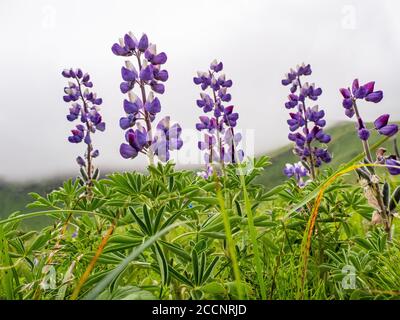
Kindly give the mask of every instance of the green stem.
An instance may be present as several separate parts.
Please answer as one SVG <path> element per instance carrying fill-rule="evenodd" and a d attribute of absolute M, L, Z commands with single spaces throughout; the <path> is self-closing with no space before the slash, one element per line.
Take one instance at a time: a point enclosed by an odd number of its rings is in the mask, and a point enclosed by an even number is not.
<path fill-rule="evenodd" d="M 266 293 L 266 289 L 265 284 L 263 278 L 261 259 L 259 248 L 257 240 L 257 232 L 254 223 L 254 219 L 251 207 L 251 205 L 247 190 L 245 183 L 244 175 L 240 173 L 240 180 L 243 190 L 243 194 L 247 216 L 248 226 L 249 227 L 250 239 L 253 247 L 254 255 L 254 261 L 258 280 L 260 288 L 261 294 L 261 298 L 265 301 L 267 296 Z"/>
<path fill-rule="evenodd" d="M 216 189 L 217 199 L 218 199 L 223 220 L 225 230 L 228 249 L 230 257 L 232 264 L 234 276 L 238 292 L 239 300 L 243 299 L 243 289 L 241 283 L 240 271 L 238 265 L 237 259 L 236 257 L 235 246 L 231 230 L 228 213 L 225 207 L 224 199 L 221 191 L 221 187 L 219 181 L 217 180 L 217 176 L 215 176 L 217 181 L 216 185 L 217 185 Z"/>

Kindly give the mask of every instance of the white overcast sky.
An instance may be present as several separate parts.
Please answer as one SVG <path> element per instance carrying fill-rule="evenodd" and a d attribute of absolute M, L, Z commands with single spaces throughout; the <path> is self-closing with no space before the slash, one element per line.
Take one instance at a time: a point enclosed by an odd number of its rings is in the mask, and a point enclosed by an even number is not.
<path fill-rule="evenodd" d="M 120 158 L 118 150 L 124 135 L 117 122 L 123 113 L 122 104 L 123 96 L 119 91 L 121 59 L 110 52 L 110 46 L 129 30 L 140 36 L 145 31 L 151 42 L 156 43 L 159 51 L 165 51 L 169 57 L 166 66 L 170 74 L 165 94 L 161 96 L 162 115 L 168 114 L 185 128 L 193 128 L 201 111 L 195 104 L 200 89 L 191 82 L 196 70 L 205 70 L 214 58 L 224 61 L 226 75 L 233 80 L 232 101 L 240 115 L 239 127 L 245 130 L 254 130 L 256 153 L 268 151 L 287 143 L 287 111 L 283 106 L 289 88 L 281 86 L 280 81 L 289 68 L 303 61 L 312 65 L 313 73 L 310 80 L 324 89 L 318 104 L 325 109 L 330 126 L 345 118 L 337 88 L 350 84 L 354 77 L 359 77 L 361 82 L 376 80 L 376 88 L 384 90 L 384 100 L 379 104 L 363 104 L 360 109 L 366 120 L 372 120 L 382 113 L 390 111 L 394 120 L 399 120 L 400 21 L 399 17 L 400 1 L 334 0 L 275 1 L 215 0 L 90 1 L 84 0 L 54 1 L 0 0 L 0 179 L 15 180 L 33 179 L 76 172 L 77 168 L 74 160 L 82 151 L 84 144 L 73 145 L 65 141 L 73 125 L 65 120 L 68 108 L 61 98 L 65 80 L 59 74 L 64 67 L 80 67 L 91 74 L 95 90 L 104 100 L 102 113 L 108 127 L 105 133 L 96 134 L 94 140 L 101 153 L 95 164 L 106 169 L 133 169 L 141 167 L 147 162 L 142 158 L 130 161 Z M 183 146 L 182 152 L 197 153 L 195 140 Z"/>

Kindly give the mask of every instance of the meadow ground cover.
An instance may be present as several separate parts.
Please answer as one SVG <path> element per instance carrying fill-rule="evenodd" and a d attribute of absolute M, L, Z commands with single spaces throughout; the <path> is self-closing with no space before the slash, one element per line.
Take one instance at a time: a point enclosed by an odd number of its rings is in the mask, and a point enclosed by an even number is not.
<path fill-rule="evenodd" d="M 159 51 L 144 33 L 139 39 L 129 32 L 112 46 L 112 53 L 123 60 L 120 89 L 122 95 L 120 155 L 128 161 L 144 156 L 150 161 L 147 172 L 116 172 L 101 178 L 95 161 L 103 151 L 95 148 L 96 133 L 107 134 L 105 121 L 100 114 L 103 102 L 93 90 L 92 78 L 80 69 L 65 69 L 61 74 L 67 81 L 63 98 L 70 108 L 66 119 L 75 125 L 67 139 L 72 144 L 83 145 L 83 153 L 76 158 L 80 174 L 44 196 L 32 192 L 31 213 L 14 212 L 0 222 L 0 299 L 176 299 L 398 299 L 400 292 L 400 244 L 396 230 L 398 217 L 400 158 L 396 142 L 397 124 L 389 122 L 390 115 L 384 113 L 369 126 L 363 121 L 360 105 L 377 104 L 383 99 L 383 91 L 375 89 L 374 81 L 361 85 L 356 78 L 351 87 L 338 89 L 338 101 L 342 100 L 345 116 L 356 120 L 354 134 L 359 140 L 359 153 L 353 159 L 334 168 L 330 165 L 335 156 L 329 149 L 338 147 L 326 130 L 325 112 L 316 103 L 323 90 L 307 80 L 312 74 L 311 65 L 303 64 L 289 71 L 281 82 L 291 90 L 281 112 L 289 111 L 289 141 L 293 142 L 293 152 L 297 158 L 296 162 L 286 164 L 280 171 L 289 178 L 283 183 L 269 189 L 257 182 L 262 173 L 269 170 L 270 162 L 267 156 L 256 158 L 247 155 L 242 143 L 245 138 L 238 129 L 240 124 L 229 90 L 234 84 L 227 76 L 222 62 L 213 60 L 207 71 L 197 72 L 192 80 L 201 90 L 197 105 L 200 114 L 196 129 L 202 135 L 197 147 L 203 156 L 203 171 L 176 170 L 171 155 L 182 149 L 182 124 L 173 123 L 169 116 L 162 116 L 162 98 L 169 75 L 166 69 L 167 54 Z M 55 222 L 37 231 L 20 228 L 23 221 L 45 216 L 53 218 Z"/>

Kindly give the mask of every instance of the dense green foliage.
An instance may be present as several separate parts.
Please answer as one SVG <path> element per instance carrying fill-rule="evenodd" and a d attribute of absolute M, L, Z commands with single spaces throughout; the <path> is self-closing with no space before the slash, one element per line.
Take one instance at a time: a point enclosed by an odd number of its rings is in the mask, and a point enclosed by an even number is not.
<path fill-rule="evenodd" d="M 348 184 L 343 176 L 331 180 L 333 168 L 320 173 L 318 179 L 301 189 L 291 180 L 274 188 L 267 188 L 255 182 L 258 176 L 270 167 L 267 157 L 248 161 L 255 169 L 243 176 L 239 167 L 228 165 L 225 175 L 204 180 L 191 171 L 175 171 L 172 163 L 150 167 L 146 174 L 132 172 L 112 174 L 95 182 L 90 197 L 78 182 L 70 180 L 44 197 L 37 194 L 31 194 L 36 200 L 28 206 L 33 213 L 25 214 L 14 213 L 6 220 L 0 221 L 0 297 L 4 299 L 193 299 L 261 299 L 390 299 L 398 297 L 400 285 L 399 257 L 400 245 L 396 233 L 390 242 L 380 226 L 374 226 L 370 223 L 373 211 L 357 183 Z M 33 220 L 44 216 L 51 217 L 56 222 L 38 231 L 22 231 L 18 226 L 26 219 Z M 307 235 L 316 197 L 326 186 L 307 251 Z M 398 182 L 387 176 L 393 193 Z"/>

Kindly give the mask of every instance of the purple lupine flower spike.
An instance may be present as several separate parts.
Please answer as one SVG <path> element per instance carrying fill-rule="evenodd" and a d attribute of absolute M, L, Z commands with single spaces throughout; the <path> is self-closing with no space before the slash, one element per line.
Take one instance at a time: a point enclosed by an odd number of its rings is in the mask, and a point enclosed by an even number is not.
<path fill-rule="evenodd" d="M 318 105 L 311 107 L 306 107 L 307 98 L 312 103 L 317 100 L 322 93 L 322 89 L 314 85 L 307 82 L 303 83 L 300 77 L 311 75 L 312 71 L 310 65 L 302 64 L 295 69 L 290 69 L 281 82 L 285 87 L 291 85 L 290 92 L 288 99 L 284 104 L 286 108 L 292 110 L 289 114 L 290 118 L 287 122 L 290 132 L 288 137 L 291 141 L 295 142 L 294 153 L 298 155 L 302 161 L 307 161 L 311 177 L 315 179 L 315 167 L 319 167 L 323 162 L 327 163 L 331 161 L 331 156 L 326 148 L 316 145 L 319 144 L 325 144 L 329 143 L 331 139 L 330 135 L 326 134 L 323 128 L 326 126 L 325 114 L 324 110 L 320 109 Z M 348 97 L 351 94 L 346 90 L 342 93 Z"/>
<path fill-rule="evenodd" d="M 363 85 L 360 85 L 358 79 L 353 80 L 352 90 L 343 88 L 339 90 L 343 97 L 343 105 L 346 110 L 345 112 L 347 116 L 351 117 L 356 115 L 358 126 L 358 137 L 362 140 L 365 153 L 367 160 L 372 163 L 373 161 L 369 145 L 367 141 L 370 135 L 370 131 L 365 126 L 358 109 L 357 103 L 361 100 L 377 103 L 381 101 L 383 97 L 383 91 L 379 90 L 375 90 L 375 82 L 371 81 Z M 389 114 L 383 114 L 374 121 L 374 129 L 380 134 L 389 137 L 394 136 L 398 131 L 398 124 L 388 124 L 390 116 Z M 395 175 L 400 174 L 400 169 L 396 167 L 399 163 L 395 156 L 383 157 L 385 156 L 380 156 L 376 159 L 379 163 L 388 165 L 388 170 L 390 174 Z M 379 190 L 379 185 L 375 187 Z M 386 209 L 381 208 L 383 212 Z"/>
<path fill-rule="evenodd" d="M 341 88 L 340 91 L 343 97 L 343 107 L 346 109 L 345 112 L 347 116 L 352 117 L 356 114 L 358 123 L 358 135 L 360 139 L 364 141 L 368 140 L 370 135 L 370 131 L 365 127 L 362 119 L 359 112 L 357 112 L 357 100 L 363 100 L 371 102 L 377 103 L 381 101 L 383 97 L 383 92 L 380 90 L 374 92 L 376 82 L 372 81 L 360 86 L 358 79 L 354 79 L 352 86 L 352 89 Z M 388 124 L 389 116 L 388 114 L 383 114 L 375 120 L 374 125 L 379 134 L 387 136 L 391 136 L 395 135 L 398 131 L 398 124 Z"/>
<path fill-rule="evenodd" d="M 238 113 L 234 112 L 234 105 L 225 106 L 224 104 L 231 101 L 232 97 L 228 90 L 232 85 L 232 80 L 226 78 L 225 74 L 220 73 L 223 69 L 223 63 L 215 60 L 211 62 L 209 70 L 206 72 L 199 71 L 192 81 L 201 87 L 200 99 L 196 100 L 197 106 L 202 109 L 204 113 L 212 113 L 212 116 L 199 116 L 200 122 L 196 124 L 196 129 L 205 132 L 204 137 L 204 141 L 200 141 L 198 145 L 200 150 L 204 151 L 204 159 L 207 165 L 206 170 L 201 174 L 204 178 L 209 176 L 210 166 L 215 162 L 222 164 L 227 163 L 235 163 L 243 160 L 244 154 L 243 150 L 239 150 L 237 146 L 241 140 L 241 135 L 234 132 L 239 117 Z M 210 88 L 210 94 L 204 91 Z"/>
<path fill-rule="evenodd" d="M 123 81 L 120 85 L 121 92 L 129 96 L 123 100 L 123 107 L 126 115 L 120 118 L 119 124 L 121 128 L 126 131 L 125 138 L 127 143 L 122 143 L 120 147 L 120 153 L 123 158 L 130 159 L 134 158 L 140 153 L 147 154 L 151 163 L 153 163 L 153 156 L 157 155 L 159 160 L 164 161 L 168 161 L 169 157 L 169 151 L 181 149 L 182 141 L 179 137 L 171 137 L 174 135 L 167 133 L 166 137 L 159 139 L 160 131 L 157 127 L 155 134 L 152 129 L 152 124 L 157 114 L 161 112 L 161 101 L 156 95 L 165 93 L 165 86 L 163 82 L 167 81 L 169 76 L 167 70 L 161 68 L 167 62 L 167 56 L 165 52 L 157 53 L 156 45 L 149 42 L 148 35 L 144 34 L 138 39 L 130 32 L 112 46 L 111 50 L 115 55 L 126 57 L 135 56 L 136 67 L 131 60 L 126 60 L 124 65 L 121 69 L 121 74 Z M 133 92 L 138 86 L 140 98 Z"/>
<path fill-rule="evenodd" d="M 94 169 L 93 163 L 93 159 L 99 155 L 99 151 L 94 149 L 92 143 L 92 135 L 97 131 L 104 131 L 106 126 L 99 111 L 103 100 L 88 88 L 93 88 L 93 84 L 90 80 L 90 75 L 84 72 L 80 69 L 66 69 L 62 71 L 62 76 L 69 79 L 68 86 L 64 88 L 64 93 L 63 100 L 68 103 L 71 103 L 67 120 L 72 122 L 79 119 L 81 123 L 71 130 L 72 135 L 68 137 L 68 141 L 72 143 L 79 143 L 83 141 L 87 146 L 84 157 L 78 156 L 75 160 L 81 168 L 81 172 L 87 186 L 92 186 L 92 181 L 97 175 Z M 88 194 L 90 193 L 88 188 Z"/>

